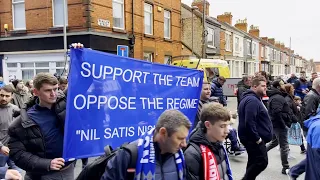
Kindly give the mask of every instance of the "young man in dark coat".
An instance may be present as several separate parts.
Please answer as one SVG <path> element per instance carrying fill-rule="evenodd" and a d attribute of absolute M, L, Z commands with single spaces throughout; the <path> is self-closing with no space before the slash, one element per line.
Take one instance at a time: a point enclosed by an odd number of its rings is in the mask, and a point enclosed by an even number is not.
<path fill-rule="evenodd" d="M 16 164 L 19 167 L 26 171 L 25 180 L 55 179 L 63 177 L 66 180 L 74 180 L 74 167 L 72 162 L 65 162 L 62 156 L 63 150 L 64 122 L 66 102 L 65 98 L 57 99 L 58 80 L 52 75 L 48 73 L 38 73 L 34 79 L 34 93 L 36 97 L 31 101 L 21 110 L 21 114 L 19 118 L 11 124 L 8 133 L 10 137 L 8 145 L 9 145 L 10 151 L 9 156 Z"/>
<path fill-rule="evenodd" d="M 229 111 L 220 104 L 218 103 L 212 102 L 203 105 L 201 112 L 200 119 L 200 126 L 190 137 L 188 146 L 184 153 L 187 169 L 187 180 L 207 180 L 211 179 L 228 180 L 232 180 L 232 176 L 227 154 L 222 144 L 225 139 L 229 133 L 229 129 L 230 121 L 231 117 Z"/>
<path fill-rule="evenodd" d="M 280 81 L 273 81 L 271 89 L 267 93 L 269 98 L 268 105 L 268 112 L 272 122 L 273 126 L 274 137 L 270 143 L 267 147 L 267 151 L 271 150 L 279 144 L 280 146 L 280 151 L 282 166 L 282 174 L 286 174 L 286 170 L 289 169 L 288 155 L 289 153 L 288 133 L 288 129 L 291 125 L 291 121 L 295 117 L 290 107 L 285 98 L 286 95 L 284 87 L 284 83 L 281 79 Z M 295 123 L 298 120 L 294 119 Z"/>

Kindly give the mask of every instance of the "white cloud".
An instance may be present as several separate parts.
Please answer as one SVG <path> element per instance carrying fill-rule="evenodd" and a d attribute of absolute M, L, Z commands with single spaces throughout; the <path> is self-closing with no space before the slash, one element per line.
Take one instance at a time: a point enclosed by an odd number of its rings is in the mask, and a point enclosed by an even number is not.
<path fill-rule="evenodd" d="M 291 46 L 293 50 L 300 55 L 308 59 L 313 58 L 320 61 L 319 47 L 320 37 L 317 33 L 320 33 L 320 14 L 317 1 L 315 0 L 308 0 L 304 1 L 298 0 L 270 0 L 266 1 L 252 0 L 209 0 L 210 4 L 210 16 L 217 17 L 217 15 L 222 14 L 225 12 L 231 12 L 233 16 L 233 24 L 239 19 L 247 18 L 249 26 L 253 24 L 260 27 L 260 36 L 262 37 L 266 36 L 275 38 L 276 40 L 284 43 L 288 48 L 290 45 L 290 36 L 292 41 Z M 191 6 L 192 0 L 183 0 L 181 2 Z"/>

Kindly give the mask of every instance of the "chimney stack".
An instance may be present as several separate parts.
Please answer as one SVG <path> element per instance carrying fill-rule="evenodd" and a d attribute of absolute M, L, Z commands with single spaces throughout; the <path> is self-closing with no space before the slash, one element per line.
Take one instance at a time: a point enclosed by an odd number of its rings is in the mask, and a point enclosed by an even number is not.
<path fill-rule="evenodd" d="M 192 6 L 195 6 L 199 8 L 199 11 L 203 13 L 203 8 L 204 10 L 203 4 L 204 6 L 203 1 L 204 0 L 194 0 L 192 4 Z M 205 12 L 206 16 L 209 16 L 209 13 L 210 3 L 206 0 L 206 7 Z"/>
<path fill-rule="evenodd" d="M 280 48 L 280 43 L 281 42 L 277 41 L 276 40 L 275 45 L 277 48 Z"/>
<path fill-rule="evenodd" d="M 281 50 L 285 50 L 285 46 L 284 43 L 281 43 L 280 46 Z"/>
<path fill-rule="evenodd" d="M 245 31 L 243 32 L 247 32 L 248 28 L 247 30 L 248 25 L 247 22 L 247 18 L 243 19 L 245 20 L 240 20 L 240 19 L 236 22 L 235 27 L 239 29 L 240 30 Z"/>
<path fill-rule="evenodd" d="M 270 43 L 273 45 L 275 45 L 275 39 L 273 38 L 269 38 L 268 41 Z"/>
<path fill-rule="evenodd" d="M 262 37 L 261 39 L 267 42 L 268 42 L 268 37 Z"/>
<path fill-rule="evenodd" d="M 217 16 L 218 21 L 228 23 L 228 24 L 232 25 L 232 17 L 233 17 L 231 13 L 232 12 L 225 12 L 224 14 L 220 15 Z"/>
<path fill-rule="evenodd" d="M 250 28 L 249 33 L 254 36 L 258 38 L 260 37 L 260 31 L 258 26 L 255 26 L 251 25 Z"/>

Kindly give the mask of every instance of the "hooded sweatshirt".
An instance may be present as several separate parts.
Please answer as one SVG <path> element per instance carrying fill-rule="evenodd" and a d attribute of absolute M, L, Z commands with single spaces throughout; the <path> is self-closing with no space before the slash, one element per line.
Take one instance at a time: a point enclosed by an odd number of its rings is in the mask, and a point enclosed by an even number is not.
<path fill-rule="evenodd" d="M 17 106 L 21 109 L 25 106 L 26 103 L 30 100 L 31 96 L 32 95 L 28 93 L 23 91 L 15 91 L 13 95 L 13 100 L 12 100 L 13 102 L 12 103 Z"/>
<path fill-rule="evenodd" d="M 204 169 L 203 160 L 200 148 L 200 145 L 204 145 L 206 146 L 211 150 L 215 157 L 217 162 L 219 174 L 221 180 L 230 180 L 232 179 L 231 170 L 229 166 L 228 168 L 227 161 L 228 161 L 227 156 L 225 153 L 223 145 L 219 142 L 213 143 L 208 141 L 202 128 L 197 128 L 194 132 L 190 137 L 188 146 L 184 152 L 185 160 L 187 168 L 187 178 L 185 179 L 192 180 L 203 180 L 204 178 Z"/>
<path fill-rule="evenodd" d="M 307 162 L 305 175 L 305 179 L 310 180 L 319 180 L 320 178 L 320 173 L 319 169 L 320 165 L 320 112 L 318 108 L 318 112 L 316 116 L 313 116 L 309 119 L 304 122 L 304 125 L 308 128 L 307 141 L 308 145 L 307 150 Z"/>
<path fill-rule="evenodd" d="M 17 106 L 10 103 L 9 104 L 0 106 L 0 130 L 1 128 L 0 135 L 0 149 L 4 144 L 6 147 L 9 140 L 8 129 L 10 125 L 14 120 L 16 118 L 13 118 L 17 116 L 20 114 L 20 110 Z"/>
<path fill-rule="evenodd" d="M 243 94 L 241 101 L 238 107 L 239 120 L 238 133 L 241 142 L 253 141 L 254 142 L 258 141 L 261 138 L 266 144 L 272 140 L 273 132 L 272 123 L 269 117 L 267 109 L 262 102 L 260 96 L 259 98 L 253 90 L 249 90 Z"/>

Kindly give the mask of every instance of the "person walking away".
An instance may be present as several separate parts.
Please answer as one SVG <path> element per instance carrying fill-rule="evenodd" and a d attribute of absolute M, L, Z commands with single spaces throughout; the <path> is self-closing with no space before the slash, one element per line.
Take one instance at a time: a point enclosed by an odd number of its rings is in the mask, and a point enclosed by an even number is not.
<path fill-rule="evenodd" d="M 204 105 L 203 106 L 200 117 L 200 121 L 201 125 L 194 134 L 190 137 L 188 146 L 184 152 L 187 170 L 187 180 L 207 180 L 215 178 L 221 180 L 232 180 L 232 175 L 230 167 L 227 153 L 222 144 L 225 139 L 229 133 L 229 128 L 231 116 L 228 110 L 220 104 L 213 102 L 211 102 Z"/>
<path fill-rule="evenodd" d="M 268 112 L 261 99 L 266 93 L 267 86 L 265 77 L 261 76 L 257 76 L 253 78 L 252 83 L 251 89 L 244 93 L 238 108 L 239 118 L 239 124 L 238 128 L 240 141 L 245 147 L 247 151 L 248 155 L 248 160 L 245 174 L 243 180 L 255 180 L 260 173 L 265 170 L 268 165 L 268 157 L 267 153 L 266 144 L 272 140 L 273 130 L 271 121 L 268 115 Z"/>
<path fill-rule="evenodd" d="M 10 150 L 9 156 L 18 166 L 26 171 L 25 180 L 53 180 L 57 179 L 66 180 L 74 180 L 74 169 L 73 162 L 65 162 L 62 157 L 63 147 L 64 118 L 66 103 L 65 99 L 57 99 L 58 80 L 54 76 L 49 73 L 38 73 L 34 79 L 34 92 L 35 96 L 33 100 L 28 103 L 25 108 L 21 109 L 21 114 L 19 118 L 10 125 L 8 133 L 10 137 L 8 145 Z"/>
<path fill-rule="evenodd" d="M 308 129 L 307 140 L 308 144 L 307 149 L 305 177 L 306 180 L 316 180 L 320 179 L 320 173 L 319 169 L 320 163 L 320 135 L 320 108 L 318 108 L 318 112 L 316 116 L 313 116 L 309 119 L 304 122 L 305 125 Z"/>
<path fill-rule="evenodd" d="M 303 110 L 302 112 L 304 121 L 308 119 L 312 116 L 314 116 L 317 114 L 317 110 L 319 106 L 320 102 L 320 78 L 315 78 L 312 85 L 312 88 L 303 100 L 303 105 L 302 103 Z M 306 158 L 299 163 L 291 168 L 288 174 L 291 178 L 293 180 L 297 179 L 299 176 L 305 172 L 307 162 Z M 303 132 L 305 136 L 306 136 L 308 132 L 308 128 L 305 126 L 303 126 Z"/>
<path fill-rule="evenodd" d="M 0 149 L 2 153 L 0 155 L 0 167 L 4 167 L 8 165 L 10 169 L 14 169 L 18 171 L 21 171 L 21 169 L 17 167 L 13 161 L 9 158 L 9 153 L 10 149 L 8 147 L 9 136 L 8 133 L 8 129 L 10 125 L 16 118 L 20 114 L 20 110 L 17 106 L 10 103 L 12 101 L 13 91 L 12 87 L 9 85 L 4 85 L 0 90 L 0 130 L 1 128 L 0 135 Z"/>
<path fill-rule="evenodd" d="M 237 87 L 238 88 L 237 92 L 236 96 L 237 94 L 237 99 L 238 105 L 239 107 L 240 100 L 243 93 L 250 89 L 251 85 L 252 77 L 250 76 L 243 76 L 242 80 L 238 82 Z"/>
<path fill-rule="evenodd" d="M 160 179 L 173 180 L 185 180 L 186 172 L 183 152 L 181 148 L 185 148 L 187 144 L 186 141 L 191 125 L 190 121 L 184 114 L 177 110 L 171 109 L 163 112 L 160 116 L 154 128 L 143 134 L 139 140 L 132 142 L 133 144 L 137 146 L 137 162 L 135 167 L 135 179 L 140 180 L 151 179 L 156 180 Z M 126 150 L 120 148 L 115 155 L 108 162 L 104 173 L 100 180 L 127 180 L 129 175 L 127 171 L 131 162 L 132 154 Z"/>
<path fill-rule="evenodd" d="M 17 106 L 21 109 L 25 106 L 25 102 L 26 103 L 30 100 L 31 96 L 32 95 L 25 91 L 24 84 L 22 80 L 17 80 L 17 79 L 12 82 L 12 83 L 15 89 L 13 96 L 13 99 L 12 103 Z"/>
<path fill-rule="evenodd" d="M 298 121 L 302 129 L 304 126 L 304 121 L 302 116 L 302 112 L 303 110 L 301 98 L 297 96 L 294 97 L 294 102 L 297 107 L 297 113 L 296 115 L 298 119 Z M 306 149 L 304 143 L 304 137 L 302 140 L 302 145 L 300 147 L 300 154 L 306 154 Z M 303 132 L 302 135 L 303 136 L 304 136 Z"/>
<path fill-rule="evenodd" d="M 317 78 L 318 76 L 317 72 L 313 72 L 311 75 L 311 77 L 309 81 L 308 82 L 308 89 L 311 90 L 312 88 L 312 86 L 313 80 Z"/>
<path fill-rule="evenodd" d="M 288 134 L 288 130 L 291 126 L 291 121 L 293 118 L 295 122 L 297 122 L 296 118 L 293 113 L 290 107 L 285 98 L 286 95 L 283 81 L 274 81 L 272 84 L 271 90 L 267 91 L 268 97 L 270 98 L 268 102 L 268 112 L 273 125 L 273 131 L 274 135 L 272 140 L 267 146 L 267 152 L 280 144 L 280 153 L 282 165 L 282 174 L 286 175 L 286 171 L 289 167 L 288 157 L 289 151 Z"/>
<path fill-rule="evenodd" d="M 216 80 L 213 80 L 211 87 L 211 96 L 218 97 L 219 99 L 219 104 L 220 102 L 223 106 L 227 106 L 226 98 L 224 97 L 223 90 L 222 86 L 223 86 L 226 81 L 226 80 L 223 76 L 219 76 Z"/>
<path fill-rule="evenodd" d="M 295 91 L 295 96 L 298 96 L 303 100 L 306 95 L 309 91 L 308 87 L 308 83 L 306 79 L 306 76 L 305 71 L 301 71 L 300 76 L 300 78 L 299 79 L 295 81 L 294 85 Z"/>

